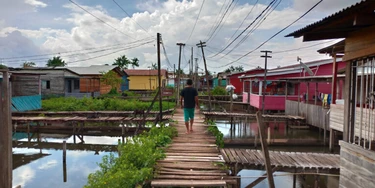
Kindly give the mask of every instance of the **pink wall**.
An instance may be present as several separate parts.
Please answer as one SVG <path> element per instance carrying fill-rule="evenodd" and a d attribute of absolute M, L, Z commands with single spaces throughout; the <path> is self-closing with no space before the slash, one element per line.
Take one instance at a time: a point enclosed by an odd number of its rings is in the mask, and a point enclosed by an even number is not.
<path fill-rule="evenodd" d="M 265 98 L 265 110 L 285 110 L 285 96 L 280 96 L 266 95 Z M 250 97 L 250 105 L 256 108 L 261 109 L 262 109 L 262 97 L 261 95 L 251 94 Z M 288 96 L 288 100 L 298 100 L 298 96 Z M 247 99 L 246 97 L 245 101 L 243 100 L 245 103 Z"/>

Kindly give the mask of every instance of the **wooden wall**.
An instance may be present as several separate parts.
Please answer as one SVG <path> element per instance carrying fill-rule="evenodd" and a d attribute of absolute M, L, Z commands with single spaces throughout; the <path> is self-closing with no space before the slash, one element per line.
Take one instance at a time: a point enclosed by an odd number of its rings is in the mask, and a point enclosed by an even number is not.
<path fill-rule="evenodd" d="M 19 75 L 13 74 L 11 83 L 12 82 L 11 86 L 12 90 L 12 96 L 24 96 L 39 95 L 39 76 Z"/>
<path fill-rule="evenodd" d="M 375 31 L 375 26 L 373 26 L 354 32 L 350 33 L 350 35 L 346 38 L 345 43 L 345 56 L 343 57 L 343 61 L 347 61 L 352 60 L 358 58 L 370 56 L 375 54 L 375 34 L 374 29 Z"/>
<path fill-rule="evenodd" d="M 340 154 L 340 188 L 366 188 L 375 187 L 375 152 L 364 149 L 362 147 L 342 141 L 339 142 L 341 147 Z"/>
<path fill-rule="evenodd" d="M 99 78 L 80 78 L 80 92 L 85 93 L 100 91 L 101 83 Z"/>
<path fill-rule="evenodd" d="M 286 100 L 285 113 L 286 115 L 301 116 L 306 118 L 306 123 L 313 126 L 328 130 L 330 126 L 329 123 L 330 114 L 326 115 L 329 109 L 324 108 L 320 105 L 308 104 L 300 102 L 298 106 L 298 101 Z"/>
<path fill-rule="evenodd" d="M 331 103 L 330 109 L 331 107 L 330 116 L 330 128 L 343 132 L 344 118 L 344 105 L 332 104 Z M 364 119 L 362 123 L 362 138 L 370 132 L 370 138 L 375 139 L 373 138 L 374 132 L 374 128 L 371 128 L 371 131 L 369 126 L 365 126 L 366 121 L 365 120 L 366 117 L 371 117 L 369 116 L 375 117 L 375 110 L 371 110 L 368 114 L 367 111 L 363 109 L 363 117 Z M 360 129 L 360 117 L 361 109 L 357 106 L 356 110 L 355 129 L 355 135 L 359 137 Z M 370 126 L 374 126 L 372 122 L 371 122 Z M 373 118 L 372 121 L 374 121 Z"/>

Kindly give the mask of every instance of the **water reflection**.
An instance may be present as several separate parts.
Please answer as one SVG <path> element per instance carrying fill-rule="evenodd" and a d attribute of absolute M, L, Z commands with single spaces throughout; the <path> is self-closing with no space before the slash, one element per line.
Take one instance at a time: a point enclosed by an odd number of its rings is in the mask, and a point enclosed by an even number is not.
<path fill-rule="evenodd" d="M 23 188 L 32 187 L 30 188 L 39 187 L 57 187 L 83 187 L 87 182 L 87 178 L 89 174 L 99 169 L 97 163 L 101 162 L 102 157 L 111 153 L 117 154 L 116 150 L 118 141 L 122 137 L 94 136 L 85 136 L 83 140 L 85 142 L 74 144 L 74 137 L 70 135 L 41 134 L 27 135 L 14 134 L 13 139 L 13 186 L 21 185 Z M 64 170 L 62 145 L 63 141 L 67 141 L 66 162 L 66 169 L 67 181 L 63 183 L 63 179 Z"/>

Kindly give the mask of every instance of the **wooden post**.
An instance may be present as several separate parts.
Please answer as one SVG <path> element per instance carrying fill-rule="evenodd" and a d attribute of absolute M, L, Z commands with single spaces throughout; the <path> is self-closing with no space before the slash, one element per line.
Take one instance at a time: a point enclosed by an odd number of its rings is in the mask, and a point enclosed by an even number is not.
<path fill-rule="evenodd" d="M 159 91 L 158 89 L 159 97 L 159 119 L 161 123 L 163 117 L 162 110 L 162 97 L 161 92 L 162 88 L 161 77 L 161 67 L 160 50 L 161 34 L 159 33 L 157 33 L 157 53 L 158 69 L 158 83 Z"/>
<path fill-rule="evenodd" d="M 0 92 L 0 120 L 1 118 L 0 125 L 0 146 L 1 150 L 0 155 L 0 188 L 12 188 L 12 139 L 11 110 L 11 95 L 9 77 L 9 73 L 6 69 L 5 71 L 1 71 L 3 74 L 3 79 Z"/>
<path fill-rule="evenodd" d="M 330 133 L 329 142 L 329 151 L 332 152 L 333 152 L 334 148 L 334 131 L 331 127 L 330 129 Z"/>
<path fill-rule="evenodd" d="M 196 45 L 201 48 L 204 64 L 206 76 L 207 89 L 209 102 L 209 111 L 213 110 L 212 109 L 211 100 L 211 95 L 209 81 L 209 77 L 208 73 L 206 60 L 203 48 L 206 46 L 206 42 L 204 42 L 200 41 L 200 43 Z"/>
<path fill-rule="evenodd" d="M 333 54 L 333 72 L 332 76 L 333 74 L 332 81 L 332 91 L 331 104 L 336 104 L 337 90 L 337 77 L 338 65 L 336 61 L 336 54 Z"/>
<path fill-rule="evenodd" d="M 268 145 L 265 140 L 265 128 L 263 120 L 262 114 L 259 110 L 256 114 L 258 124 L 259 132 L 261 143 L 263 154 L 263 158 L 264 156 L 266 170 L 268 179 L 269 187 L 270 188 L 275 188 L 274 181 L 272 173 L 271 165 L 270 160 L 268 148 Z"/>
<path fill-rule="evenodd" d="M 66 146 L 67 148 L 66 143 L 66 141 L 63 141 L 63 182 L 67 182 L 67 176 L 66 161 Z"/>
<path fill-rule="evenodd" d="M 271 140 L 271 130 L 268 122 L 267 133 L 267 144 L 270 144 Z"/>
<path fill-rule="evenodd" d="M 297 112 L 297 116 L 299 116 L 300 106 L 300 100 L 301 102 L 300 93 L 300 82 L 298 85 L 298 105 Z"/>
<path fill-rule="evenodd" d="M 315 93 L 314 104 L 317 105 L 318 91 L 318 82 L 315 82 Z"/>
<path fill-rule="evenodd" d="M 233 90 L 231 90 L 230 95 L 231 95 L 230 98 L 230 113 L 234 112 L 233 111 Z"/>
<path fill-rule="evenodd" d="M 294 170 L 293 179 L 293 188 L 296 188 L 296 175 L 297 169 Z"/>
<path fill-rule="evenodd" d="M 288 98 L 288 83 L 286 80 L 285 85 L 285 104 Z"/>
<path fill-rule="evenodd" d="M 266 179 L 266 178 L 262 176 L 266 176 L 268 174 L 266 173 L 261 176 L 263 177 L 260 177 L 255 180 L 244 188 L 252 188 L 254 187 L 265 179 Z M 272 170 L 272 172 L 274 172 L 278 170 L 278 167 L 274 167 Z"/>

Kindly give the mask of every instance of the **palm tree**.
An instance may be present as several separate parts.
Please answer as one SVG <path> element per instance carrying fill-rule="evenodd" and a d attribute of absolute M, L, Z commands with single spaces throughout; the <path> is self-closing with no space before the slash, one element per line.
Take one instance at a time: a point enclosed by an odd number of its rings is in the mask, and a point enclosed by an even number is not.
<path fill-rule="evenodd" d="M 36 64 L 33 62 L 24 62 L 22 65 L 23 68 L 27 68 L 34 67 Z"/>
<path fill-rule="evenodd" d="M 139 59 L 137 58 L 133 58 L 131 61 L 132 68 L 134 69 L 135 67 L 139 67 Z"/>
<path fill-rule="evenodd" d="M 115 65 L 122 69 L 128 69 L 128 65 L 131 64 L 131 63 L 128 58 L 124 55 L 121 56 L 115 59 L 115 62 L 111 65 Z"/>
<path fill-rule="evenodd" d="M 53 67 L 62 66 L 62 67 L 66 66 L 65 60 L 64 62 L 60 56 L 56 56 L 58 57 L 53 57 L 53 58 L 48 60 L 46 66 L 49 67 Z"/>
<path fill-rule="evenodd" d="M 151 69 L 156 70 L 158 69 L 158 67 L 156 63 L 152 63 Z"/>

